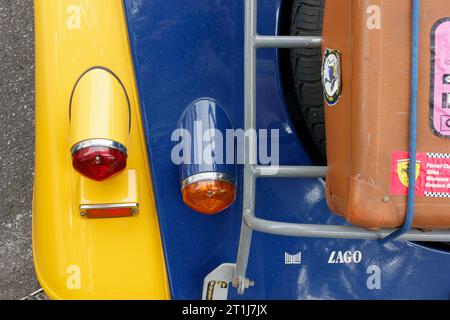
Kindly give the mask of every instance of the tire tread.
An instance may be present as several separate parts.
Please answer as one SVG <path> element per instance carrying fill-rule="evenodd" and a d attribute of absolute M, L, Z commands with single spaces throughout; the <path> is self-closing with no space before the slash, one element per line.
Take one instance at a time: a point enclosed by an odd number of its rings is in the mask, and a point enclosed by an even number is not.
<path fill-rule="evenodd" d="M 291 50 L 291 67 L 293 74 L 293 78 L 297 100 L 301 113 L 305 121 L 308 130 L 316 146 L 326 158 L 326 144 L 324 114 L 323 95 L 323 90 L 321 78 L 322 53 L 320 48 L 299 48 Z M 292 9 L 290 34 L 297 36 L 322 36 L 322 31 L 323 15 L 325 0 L 294 0 Z"/>

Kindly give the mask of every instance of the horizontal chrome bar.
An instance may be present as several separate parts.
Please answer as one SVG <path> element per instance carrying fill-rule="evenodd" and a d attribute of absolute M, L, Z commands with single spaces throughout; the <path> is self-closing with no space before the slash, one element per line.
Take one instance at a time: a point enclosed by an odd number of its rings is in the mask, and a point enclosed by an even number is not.
<path fill-rule="evenodd" d="M 295 48 L 299 47 L 320 48 L 322 44 L 322 38 L 317 36 L 266 36 L 256 35 L 253 42 L 254 46 L 258 48 Z"/>
<path fill-rule="evenodd" d="M 81 216 L 85 216 L 88 210 L 103 209 L 113 209 L 128 208 L 132 209 L 132 213 L 136 216 L 139 212 L 139 204 L 137 203 L 113 203 L 111 204 L 83 204 L 79 206 Z"/>
<path fill-rule="evenodd" d="M 392 233 L 394 229 L 384 229 L 377 231 L 371 231 L 360 227 L 350 226 L 328 225 L 299 224 L 279 222 L 261 219 L 248 214 L 244 214 L 244 221 L 253 230 L 265 233 L 282 236 L 299 237 L 324 238 L 356 239 L 365 240 L 379 240 Z M 436 231 L 421 231 L 413 229 L 396 240 L 420 241 L 427 242 L 450 242 L 450 230 Z"/>
<path fill-rule="evenodd" d="M 322 178 L 326 176 L 328 169 L 327 167 L 311 166 L 278 166 L 280 167 L 272 166 L 256 166 L 253 168 L 253 172 L 256 177 L 265 178 Z"/>

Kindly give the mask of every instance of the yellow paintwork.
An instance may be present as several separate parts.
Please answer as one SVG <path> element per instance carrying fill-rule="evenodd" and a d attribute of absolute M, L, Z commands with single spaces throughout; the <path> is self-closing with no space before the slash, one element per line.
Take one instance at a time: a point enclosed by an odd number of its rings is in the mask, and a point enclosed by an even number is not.
<path fill-rule="evenodd" d="M 106 183 L 93 180 L 82 176 L 78 185 L 79 203 L 81 205 L 108 204 L 123 203 L 139 203 L 138 183 L 138 179 L 136 170 L 125 170 L 108 179 Z"/>
<path fill-rule="evenodd" d="M 81 77 L 74 90 L 71 102 L 71 145 L 73 146 L 82 141 L 90 139 L 107 139 L 118 142 L 127 147 L 130 120 L 129 109 L 127 94 L 118 79 L 108 71 L 100 68 L 96 68 L 87 72 Z"/>
<path fill-rule="evenodd" d="M 33 210 L 33 252 L 37 276 L 46 293 L 53 299 L 170 299 L 166 269 L 145 146 L 125 19 L 121 0 L 35 0 L 36 64 L 36 153 Z M 128 168 L 119 175 L 103 182 L 88 182 L 71 167 L 71 139 L 69 117 L 69 102 L 75 83 L 84 72 L 94 66 L 102 66 L 112 70 L 120 78 L 130 99 L 132 124 L 128 144 Z M 81 200 L 97 201 L 109 192 L 136 177 L 136 186 L 125 185 L 114 194 L 130 197 L 134 191 L 139 199 L 140 212 L 136 217 L 109 219 L 85 219 L 80 217 L 79 206 Z"/>

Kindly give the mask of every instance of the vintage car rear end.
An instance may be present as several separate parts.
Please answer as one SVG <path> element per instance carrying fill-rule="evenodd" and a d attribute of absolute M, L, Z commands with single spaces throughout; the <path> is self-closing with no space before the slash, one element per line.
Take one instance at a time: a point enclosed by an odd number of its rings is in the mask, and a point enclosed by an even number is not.
<path fill-rule="evenodd" d="M 450 237 L 445 198 L 437 201 L 443 206 L 437 214 L 425 209 L 432 222 L 417 223 L 393 241 L 377 242 L 404 225 L 408 186 L 403 184 L 401 195 L 361 193 L 362 201 L 353 207 L 348 205 L 355 196 L 348 184 L 360 176 L 356 163 L 377 168 L 369 171 L 368 182 L 377 181 L 374 171 L 388 183 L 391 176 L 391 154 L 366 139 L 397 140 L 399 151 L 408 152 L 410 79 L 412 38 L 411 22 L 414 11 L 410 0 L 395 1 L 401 22 L 376 35 L 368 36 L 367 21 L 393 22 L 391 0 L 368 1 L 344 0 L 249 0 L 241 1 L 35 0 L 36 50 L 36 168 L 33 211 L 33 251 L 37 275 L 45 292 L 53 299 L 447 299 L 450 293 L 449 248 Z M 428 70 L 430 22 L 422 17 L 421 74 L 424 78 Z M 390 110 L 383 101 L 402 101 L 400 109 L 391 113 L 400 125 L 391 133 L 383 132 L 383 114 Z M 402 74 L 394 80 L 389 70 L 379 74 L 380 60 L 392 58 L 391 52 L 397 53 Z M 450 17 L 450 9 L 444 1 L 430 0 L 427 5 L 442 7 L 431 19 Z M 419 102 L 424 113 L 427 106 L 429 80 L 422 80 Z M 435 138 L 438 148 L 424 152 L 450 153 L 447 140 Z M 364 130 L 355 131 L 360 120 L 371 127 L 373 134 L 361 138 Z M 422 122 L 417 133 L 420 138 L 431 134 Z M 422 198 L 418 197 L 417 219 L 422 219 Z M 392 224 L 376 218 L 379 208 L 379 215 L 391 216 Z M 408 181 L 407 154 L 405 170 L 401 172 Z M 372 157 L 369 152 L 381 152 L 381 157 Z M 348 218 L 353 225 L 331 211 Z M 327 62 L 330 52 L 336 58 Z M 371 105 L 371 112 L 360 112 Z M 387 210 L 396 204 L 396 212 Z"/>

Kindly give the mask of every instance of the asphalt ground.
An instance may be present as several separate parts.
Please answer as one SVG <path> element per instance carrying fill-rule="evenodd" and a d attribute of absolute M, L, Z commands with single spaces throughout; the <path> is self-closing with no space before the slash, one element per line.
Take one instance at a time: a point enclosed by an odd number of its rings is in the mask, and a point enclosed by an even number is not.
<path fill-rule="evenodd" d="M 33 17 L 33 0 L 0 0 L 0 7 L 0 299 L 19 299 L 40 288 L 36 278 L 33 264 L 31 244 L 31 216 L 32 186 L 34 171 L 34 44 Z"/>

